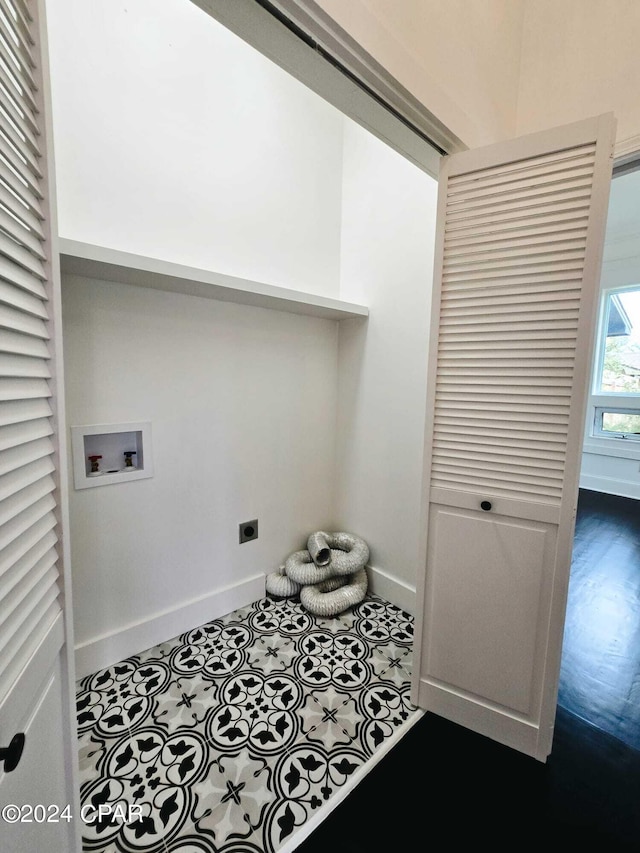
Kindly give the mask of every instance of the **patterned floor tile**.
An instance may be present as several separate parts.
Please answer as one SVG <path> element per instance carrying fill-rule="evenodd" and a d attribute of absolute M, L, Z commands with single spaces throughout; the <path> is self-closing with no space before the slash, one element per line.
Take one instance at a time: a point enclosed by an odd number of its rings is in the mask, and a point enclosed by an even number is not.
<path fill-rule="evenodd" d="M 79 733 L 78 738 L 78 760 L 79 778 L 81 786 L 86 781 L 90 781 L 94 780 L 100 771 L 101 762 L 106 754 L 105 740 L 99 737 L 93 731 L 90 730 Z"/>
<path fill-rule="evenodd" d="M 249 839 L 264 822 L 266 810 L 274 800 L 271 777 L 273 772 L 267 757 L 255 758 L 248 749 L 243 749 L 236 755 L 220 755 L 211 765 L 206 778 L 192 788 L 198 800 L 193 810 L 194 826 L 199 835 L 210 838 L 215 844 L 217 849 L 227 849 L 228 845 Z"/>
<path fill-rule="evenodd" d="M 166 689 L 156 697 L 152 714 L 153 721 L 171 732 L 194 727 L 201 727 L 212 707 L 216 705 L 219 689 L 216 684 L 197 675 L 190 677 L 179 675 L 171 679 Z"/>
<path fill-rule="evenodd" d="M 216 749 L 227 753 L 236 751 L 241 747 L 248 746 L 255 754 L 274 755 L 283 752 L 293 743 L 299 734 L 299 725 L 296 711 L 302 704 L 304 697 L 303 688 L 293 674 L 274 673 L 269 675 L 249 671 L 232 675 L 221 688 L 218 703 L 207 718 L 204 729 L 206 738 Z"/>
<path fill-rule="evenodd" d="M 81 680 L 77 686 L 81 804 L 98 819 L 85 824 L 84 851 L 133 853 L 274 853 L 365 768 L 374 755 L 407 727 L 416 712 L 410 701 L 413 627 L 411 617 L 393 605 L 371 594 L 360 604 L 332 618 L 317 617 L 305 611 L 298 600 L 266 597 Z"/>
<path fill-rule="evenodd" d="M 372 659 L 372 664 L 376 677 L 385 680 L 389 680 L 399 685 L 410 682 L 412 669 L 412 652 L 404 646 L 398 646 L 393 642 L 375 649 Z"/>
<path fill-rule="evenodd" d="M 264 851 L 276 851 L 294 836 L 295 832 L 336 794 L 366 763 L 366 754 L 354 747 L 339 747 L 326 751 L 321 745 L 301 743 L 279 759 L 275 768 L 273 785 L 277 796 L 266 815 L 262 827 L 262 843 Z"/>
<path fill-rule="evenodd" d="M 77 694 L 77 720 L 80 733 L 91 730 L 99 736 L 107 738 L 118 737 L 136 727 L 149 717 L 154 706 L 153 697 L 161 693 L 169 685 L 172 675 L 171 667 L 163 661 L 151 661 L 140 664 L 134 656 L 82 680 L 81 689 Z"/>
<path fill-rule="evenodd" d="M 304 737 L 310 742 L 320 743 L 328 751 L 335 747 L 349 745 L 358 739 L 358 728 L 363 716 L 358 711 L 356 700 L 347 693 L 341 692 L 330 686 L 324 689 L 312 691 L 306 694 L 304 704 L 299 713 L 303 721 L 302 729 Z"/>
<path fill-rule="evenodd" d="M 209 751 L 203 737 L 196 731 L 168 735 L 162 728 L 149 726 L 123 737 L 110 751 L 98 778 L 81 786 L 81 807 L 90 811 L 96 819 L 85 823 L 83 837 L 84 850 L 101 850 L 105 842 L 115 842 L 127 851 L 164 851 L 164 839 L 173 837 L 189 819 L 192 800 L 192 786 L 205 775 L 209 764 Z"/>

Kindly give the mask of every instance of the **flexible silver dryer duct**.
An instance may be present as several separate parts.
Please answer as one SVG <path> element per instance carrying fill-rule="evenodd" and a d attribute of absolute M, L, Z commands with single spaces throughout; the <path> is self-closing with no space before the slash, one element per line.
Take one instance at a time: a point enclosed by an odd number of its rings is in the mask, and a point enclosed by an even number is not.
<path fill-rule="evenodd" d="M 266 584 L 267 593 L 284 599 L 299 594 L 302 605 L 310 612 L 320 616 L 333 616 L 364 600 L 368 587 L 366 564 L 369 558 L 369 547 L 360 537 L 344 532 L 330 533 L 318 531 L 308 536 L 307 549 L 294 552 L 277 571 L 268 574 Z"/>

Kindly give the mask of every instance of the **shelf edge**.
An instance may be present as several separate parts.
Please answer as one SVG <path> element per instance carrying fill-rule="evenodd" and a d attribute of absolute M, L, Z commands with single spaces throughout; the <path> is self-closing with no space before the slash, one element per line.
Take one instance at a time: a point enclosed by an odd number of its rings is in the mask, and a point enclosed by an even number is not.
<path fill-rule="evenodd" d="M 61 273 L 69 275 L 77 275 L 106 281 L 174 292 L 328 319 L 366 319 L 370 313 L 368 307 L 354 303 L 257 282 L 219 273 L 64 238 L 59 239 Z"/>

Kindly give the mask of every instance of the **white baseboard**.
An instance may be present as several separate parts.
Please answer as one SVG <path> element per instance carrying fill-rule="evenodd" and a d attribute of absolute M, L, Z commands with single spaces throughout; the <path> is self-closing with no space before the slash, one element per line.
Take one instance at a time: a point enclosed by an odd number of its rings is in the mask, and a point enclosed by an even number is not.
<path fill-rule="evenodd" d="M 581 474 L 579 483 L 580 488 L 629 498 L 640 499 L 640 483 L 636 482 L 611 478 L 588 474 Z"/>
<path fill-rule="evenodd" d="M 368 566 L 367 570 L 369 581 L 369 591 L 394 604 L 411 615 L 415 617 L 416 605 L 416 588 L 376 567 Z"/>
<path fill-rule="evenodd" d="M 171 639 L 193 628 L 220 617 L 265 596 L 265 574 L 259 574 L 241 582 L 220 589 L 194 600 L 178 605 L 173 609 L 164 611 L 137 623 L 120 628 L 76 646 L 75 651 L 76 677 L 81 678 L 113 664 L 130 656 L 146 650 L 153 646 Z"/>

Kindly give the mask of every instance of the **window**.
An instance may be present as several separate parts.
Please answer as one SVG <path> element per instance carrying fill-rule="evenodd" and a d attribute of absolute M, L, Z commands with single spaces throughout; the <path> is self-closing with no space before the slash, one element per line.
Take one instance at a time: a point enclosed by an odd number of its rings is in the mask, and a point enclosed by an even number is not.
<path fill-rule="evenodd" d="M 640 440 L 640 284 L 604 291 L 601 307 L 598 341 L 591 402 L 591 437 L 601 439 L 617 439 Z"/>
<path fill-rule="evenodd" d="M 625 439 L 640 440 L 640 410 L 615 408 L 609 407 L 595 407 L 594 436 L 601 437 L 612 437 Z"/>

